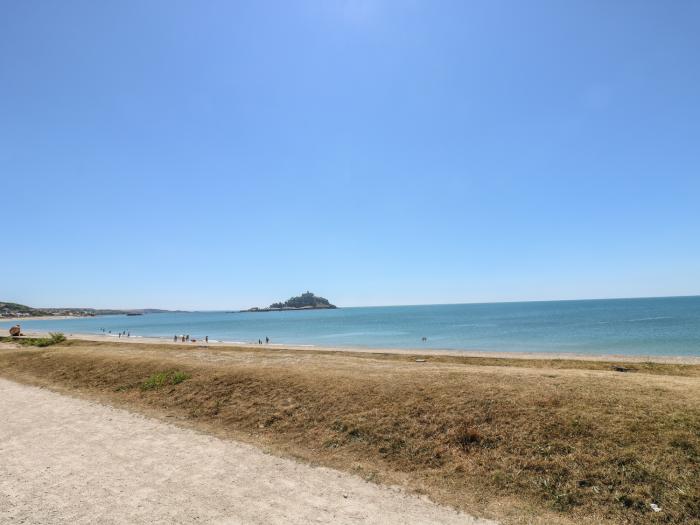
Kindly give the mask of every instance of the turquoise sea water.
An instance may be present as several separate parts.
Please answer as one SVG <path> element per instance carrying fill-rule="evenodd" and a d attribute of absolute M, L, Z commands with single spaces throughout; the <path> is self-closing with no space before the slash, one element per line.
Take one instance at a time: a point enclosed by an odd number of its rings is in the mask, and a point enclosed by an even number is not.
<path fill-rule="evenodd" d="M 593 354 L 669 355 L 700 356 L 700 296 L 692 297 L 539 302 L 343 308 L 332 310 L 248 313 L 203 312 L 148 314 L 141 316 L 107 316 L 61 320 L 23 321 L 24 330 L 57 331 L 68 333 L 101 333 L 100 328 L 116 333 L 122 330 L 129 330 L 132 336 L 154 336 L 170 338 L 175 334 L 188 334 L 197 340 L 207 335 L 213 340 L 251 342 L 270 337 L 272 343 L 353 347 L 509 351 L 562 352 Z M 1 322 L 2 331 L 15 323 Z"/>

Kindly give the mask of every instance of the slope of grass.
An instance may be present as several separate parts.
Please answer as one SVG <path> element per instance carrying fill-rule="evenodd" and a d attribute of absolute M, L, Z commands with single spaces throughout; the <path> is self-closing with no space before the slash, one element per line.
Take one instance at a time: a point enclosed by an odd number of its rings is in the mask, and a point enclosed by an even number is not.
<path fill-rule="evenodd" d="M 183 424 L 267 446 L 280 453 L 358 473 L 368 479 L 404 484 L 441 502 L 513 523 L 700 523 L 700 383 L 694 367 L 665 370 L 665 375 L 612 372 L 608 362 L 601 370 L 556 368 L 546 364 L 526 367 L 467 364 L 456 362 L 418 363 L 401 355 L 395 360 L 380 356 L 262 351 L 213 352 L 176 349 L 140 349 L 135 345 L 80 345 L 75 347 L 62 345 L 50 350 L 0 352 L 0 374 L 86 394 L 140 410 L 174 416 Z M 156 380 L 164 370 L 178 370 L 189 379 L 176 385 L 171 372 Z M 157 388 L 142 388 L 149 380 L 159 384 Z M 663 509 L 654 513 L 652 503 Z"/>

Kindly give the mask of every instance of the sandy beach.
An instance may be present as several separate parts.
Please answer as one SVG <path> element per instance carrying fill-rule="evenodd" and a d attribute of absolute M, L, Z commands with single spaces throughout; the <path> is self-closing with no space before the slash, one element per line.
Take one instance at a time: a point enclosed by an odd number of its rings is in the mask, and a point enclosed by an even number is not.
<path fill-rule="evenodd" d="M 0 318 L 0 322 L 9 322 L 20 323 L 23 321 L 33 321 L 38 320 L 42 321 L 49 320 L 57 320 L 79 319 L 83 317 L 79 316 L 69 316 L 64 315 L 60 316 L 35 316 L 13 317 L 4 317 Z"/>
<path fill-rule="evenodd" d="M 306 350 L 310 349 L 327 352 L 350 352 L 354 353 L 441 356 L 520 359 L 536 359 L 543 360 L 560 359 L 585 361 L 641 363 L 647 362 L 654 363 L 681 364 L 700 365 L 700 357 L 692 356 L 670 356 L 605 354 L 595 355 L 560 352 L 504 352 L 473 350 L 429 350 L 417 348 L 412 349 L 343 347 L 308 345 L 272 344 L 258 345 L 248 343 L 217 341 L 211 340 L 207 343 L 201 339 L 194 342 L 176 342 L 171 338 L 144 337 L 140 336 L 119 337 L 115 334 L 92 334 L 68 333 L 69 337 L 85 341 L 106 342 L 115 342 L 133 344 L 159 344 L 183 347 L 242 348 L 257 348 L 261 346 L 265 348 L 297 350 Z M 25 335 L 33 337 L 42 337 L 47 336 L 49 332 L 29 331 L 22 331 Z"/>

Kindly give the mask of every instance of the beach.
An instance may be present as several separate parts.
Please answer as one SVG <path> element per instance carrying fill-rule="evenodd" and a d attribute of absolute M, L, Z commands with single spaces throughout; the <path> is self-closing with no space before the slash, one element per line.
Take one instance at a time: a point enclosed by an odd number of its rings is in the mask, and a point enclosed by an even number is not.
<path fill-rule="evenodd" d="M 563 352 L 512 352 L 476 350 L 431 350 L 429 356 L 442 356 L 511 359 L 560 360 L 595 361 L 599 362 L 656 363 L 700 365 L 700 356 L 635 355 L 604 353 L 591 355 Z M 119 337 L 115 334 L 105 334 L 69 333 L 70 337 L 78 340 L 100 342 L 115 342 L 131 344 L 145 344 L 172 345 L 177 347 L 192 348 L 227 348 L 252 349 L 262 346 L 249 343 L 211 340 L 207 342 L 199 340 L 192 342 L 173 341 L 172 338 L 149 337 L 139 336 Z M 314 350 L 321 352 L 340 352 L 378 354 L 423 355 L 426 350 L 419 348 L 407 348 L 403 349 L 389 348 L 335 347 L 331 346 L 299 345 L 276 343 L 261 345 L 265 348 L 303 351 Z M 39 331 L 24 332 L 29 337 L 47 337 L 49 332 Z"/>
<path fill-rule="evenodd" d="M 50 315 L 52 316 L 46 315 L 48 316 L 32 316 L 10 317 L 0 317 L 0 323 L 20 323 L 26 321 L 56 321 L 86 318 L 79 316 L 55 315 L 56 316 Z"/>
<path fill-rule="evenodd" d="M 114 315 L 0 322 L 0 331 L 18 322 L 25 332 L 61 332 L 69 334 L 115 335 L 120 333 L 138 338 L 157 338 L 163 341 L 172 341 L 174 336 L 190 335 L 190 339 L 220 341 L 230 344 L 248 344 L 262 342 L 289 347 L 302 347 L 430 352 L 490 352 L 506 355 L 526 354 L 600 356 L 629 356 L 646 359 L 677 357 L 700 357 L 700 297 L 574 301 L 341 308 L 334 309 L 266 312 L 177 312 L 149 313 L 137 316 Z"/>
<path fill-rule="evenodd" d="M 463 525 L 700 525 L 700 2 L 413 1 L 352 0 L 103 2 L 6 2 L 0 16 L 0 138 L 5 256 L 0 259 L 0 525 L 292 524 Z"/>
<path fill-rule="evenodd" d="M 46 388 L 62 395 L 107 405 L 225 440 L 251 445 L 279 457 L 334 469 L 383 486 L 399 486 L 408 494 L 422 494 L 438 505 L 452 507 L 468 515 L 507 523 L 641 523 L 655 515 L 651 504 L 661 507 L 665 523 L 692 523 L 700 497 L 696 460 L 700 422 L 700 366 L 674 363 L 627 362 L 573 359 L 533 359 L 398 352 L 338 351 L 258 345 L 236 346 L 115 341 L 104 337 L 99 340 L 75 339 L 44 348 L 0 342 L 0 376 L 13 381 Z"/>

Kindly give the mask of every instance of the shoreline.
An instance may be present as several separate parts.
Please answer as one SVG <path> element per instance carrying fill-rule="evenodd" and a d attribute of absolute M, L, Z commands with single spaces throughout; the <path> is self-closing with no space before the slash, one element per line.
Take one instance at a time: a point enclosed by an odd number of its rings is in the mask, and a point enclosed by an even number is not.
<path fill-rule="evenodd" d="M 700 428 L 700 365 L 579 361 L 522 359 L 453 357 L 402 352 L 294 350 L 264 345 L 173 343 L 157 338 L 126 338 L 75 336 L 47 348 L 0 342 L 0 377 L 119 408 L 204 433 L 250 444 L 276 456 L 351 473 L 380 484 L 401 487 L 472 515 L 512 523 L 571 525 L 648 521 L 650 501 L 663 509 L 666 523 L 689 523 L 698 504 L 696 462 L 691 452 Z M 6 405 L 32 424 L 32 436 L 47 435 L 52 444 L 61 431 L 42 432 L 43 417 L 30 417 L 10 399 Z M 125 427 L 109 418 L 101 424 L 68 424 L 79 432 Z M 172 471 L 174 487 L 182 484 L 181 470 L 146 469 L 160 479 Z M 358 502 L 352 492 L 337 499 L 344 505 Z M 564 492 L 577 504 L 559 506 Z M 549 486 L 556 475 L 555 490 L 542 490 L 544 478 Z M 620 505 L 620 497 L 629 498 L 635 505 Z M 143 437 L 151 444 L 155 438 L 151 431 Z M 133 439 L 116 439 L 133 447 Z M 29 401 L 32 408 L 48 405 Z"/>
<path fill-rule="evenodd" d="M 82 316 L 60 315 L 54 316 L 36 316 L 0 318 L 0 323 L 5 322 L 12 322 L 35 321 L 61 320 L 80 319 L 90 318 L 93 316 Z"/>
<path fill-rule="evenodd" d="M 197 348 L 207 347 L 240 349 L 249 348 L 260 348 L 278 350 L 312 350 L 322 352 L 333 352 L 435 356 L 518 359 L 591 361 L 602 362 L 609 362 L 677 364 L 700 365 L 700 356 L 664 356 L 612 354 L 587 354 L 560 352 L 537 352 L 493 351 L 473 349 L 458 350 L 440 349 L 430 350 L 418 348 L 380 348 L 321 346 L 309 344 L 295 344 L 273 343 L 260 345 L 253 342 L 243 342 L 211 340 L 207 343 L 202 340 L 191 342 L 174 341 L 170 338 L 151 336 L 142 336 L 120 337 L 116 335 L 79 333 L 66 333 L 67 338 L 98 342 L 113 342 L 133 344 L 160 344 L 180 347 Z M 28 336 L 37 337 L 47 336 L 49 332 L 28 331 L 22 333 Z"/>

